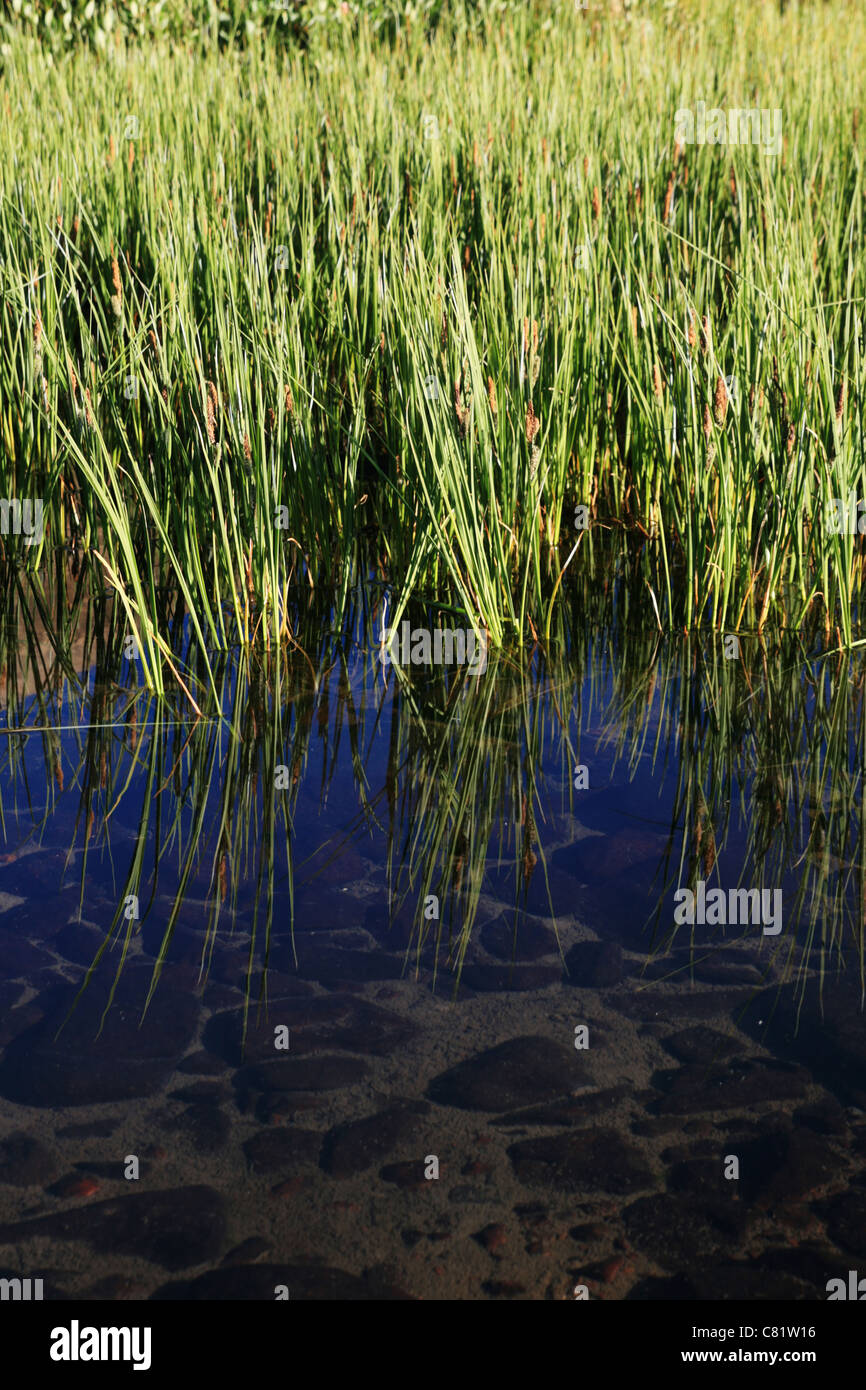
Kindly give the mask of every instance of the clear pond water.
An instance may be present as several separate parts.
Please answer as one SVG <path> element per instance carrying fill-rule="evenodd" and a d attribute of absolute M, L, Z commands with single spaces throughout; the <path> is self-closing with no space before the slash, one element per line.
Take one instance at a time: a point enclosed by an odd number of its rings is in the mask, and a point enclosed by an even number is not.
<path fill-rule="evenodd" d="M 0 779 L 0 1273 L 43 1278 L 46 1299 L 272 1299 L 281 1287 L 294 1299 L 572 1300 L 578 1287 L 600 1300 L 827 1299 L 827 1283 L 866 1262 L 866 1027 L 863 1012 L 863 662 L 797 644 L 744 642 L 739 661 L 725 660 L 719 637 L 694 640 L 596 632 L 555 663 L 491 659 L 485 672 L 385 669 L 369 644 L 323 642 L 287 663 L 226 658 L 197 719 L 180 691 L 161 702 L 141 691 L 129 662 L 98 672 L 84 652 L 77 679 L 27 675 L 8 683 Z M 677 920 L 684 888 L 695 893 L 697 922 Z"/>

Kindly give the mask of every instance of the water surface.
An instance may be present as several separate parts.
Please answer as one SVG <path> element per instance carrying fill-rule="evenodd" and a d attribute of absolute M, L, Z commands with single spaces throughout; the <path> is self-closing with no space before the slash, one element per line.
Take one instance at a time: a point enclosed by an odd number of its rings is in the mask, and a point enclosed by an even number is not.
<path fill-rule="evenodd" d="M 46 1297 L 83 1299 L 344 1298 L 572 1299 L 582 1286 L 593 1299 L 820 1299 L 866 1255 L 862 776 L 864 663 L 799 641 L 744 639 L 739 660 L 726 660 L 719 634 L 690 639 L 588 627 L 558 660 L 492 658 L 484 671 L 382 667 L 370 624 L 337 636 L 320 622 L 289 656 L 236 654 L 216 661 L 216 687 L 194 713 L 183 690 L 148 696 L 99 611 L 64 667 L 45 637 L 7 646 L 0 871 L 0 1270 L 45 1280 Z M 676 924 L 680 888 L 781 893 L 781 921 Z"/>

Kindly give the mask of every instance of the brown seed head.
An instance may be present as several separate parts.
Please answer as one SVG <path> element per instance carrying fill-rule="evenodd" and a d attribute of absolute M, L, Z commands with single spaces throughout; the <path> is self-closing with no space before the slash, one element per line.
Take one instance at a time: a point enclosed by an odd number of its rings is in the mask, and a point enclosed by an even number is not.
<path fill-rule="evenodd" d="M 600 215 L 601 204 L 600 193 L 598 186 L 594 186 L 592 196 L 592 211 L 594 219 L 597 220 Z"/>
<path fill-rule="evenodd" d="M 495 384 L 493 378 L 489 376 L 487 386 L 488 399 L 491 412 L 495 418 L 498 412 L 497 403 L 497 396 Z"/>
<path fill-rule="evenodd" d="M 703 431 L 705 438 L 709 438 L 712 428 L 712 418 L 709 405 L 705 402 L 703 412 Z"/>
<path fill-rule="evenodd" d="M 208 439 L 211 444 L 216 444 L 216 432 L 218 405 L 218 398 L 216 388 L 212 382 L 208 381 L 207 386 L 206 411 L 206 427 Z"/>
<path fill-rule="evenodd" d="M 455 411 L 461 435 L 465 437 L 468 428 L 470 412 L 468 408 L 464 406 L 463 402 L 460 379 L 459 377 L 454 383 Z"/>
<path fill-rule="evenodd" d="M 713 412 L 716 423 L 720 426 L 724 424 L 728 401 L 728 395 L 726 385 L 723 376 L 719 375 L 716 385 L 714 399 L 714 408 Z"/>
<path fill-rule="evenodd" d="M 540 419 L 535 414 L 531 400 L 528 405 L 526 419 L 526 438 L 529 443 L 533 442 L 540 428 Z"/>
<path fill-rule="evenodd" d="M 837 422 L 841 421 L 844 413 L 846 397 L 846 383 L 844 377 L 839 388 L 836 400 L 836 418 Z"/>

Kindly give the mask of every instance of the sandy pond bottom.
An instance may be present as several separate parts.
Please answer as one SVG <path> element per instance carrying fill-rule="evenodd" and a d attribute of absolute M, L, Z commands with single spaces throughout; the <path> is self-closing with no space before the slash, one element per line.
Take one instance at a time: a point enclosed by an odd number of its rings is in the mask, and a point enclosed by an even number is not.
<path fill-rule="evenodd" d="M 267 1012 L 250 1014 L 243 1048 L 246 945 L 239 935 L 220 938 L 205 985 L 198 984 L 204 910 L 188 904 L 143 1026 L 141 1011 L 158 942 L 148 931 L 136 935 L 113 1001 L 105 1013 L 116 956 L 99 966 L 71 1017 L 68 1012 L 100 938 L 95 926 L 6 897 L 0 920 L 0 1276 L 43 1277 L 46 1297 L 81 1299 L 273 1299 L 280 1285 L 295 1299 L 571 1299 L 579 1283 L 598 1299 L 825 1299 L 827 1281 L 866 1267 L 866 1036 L 853 969 L 824 981 L 823 1014 L 816 980 L 808 978 L 801 1009 L 795 984 L 782 982 L 771 942 L 756 933 L 719 940 L 692 958 L 684 947 L 659 956 L 641 937 L 642 904 L 623 880 L 621 928 L 604 925 L 585 892 L 579 918 L 525 911 L 513 944 L 513 911 L 490 895 L 483 898 L 458 994 L 447 971 L 434 982 L 431 951 L 406 971 L 406 923 L 387 924 L 383 907 L 355 867 L 299 906 L 295 950 L 285 938 L 270 952 Z M 552 857 L 551 880 L 558 901 L 573 897 L 581 860 L 573 832 Z M 275 1050 L 275 1028 L 289 1028 L 289 1052 Z M 123 1177 L 130 1155 L 139 1158 L 139 1178 Z M 575 1048 L 575 1028 L 587 1027 L 589 1047 Z"/>

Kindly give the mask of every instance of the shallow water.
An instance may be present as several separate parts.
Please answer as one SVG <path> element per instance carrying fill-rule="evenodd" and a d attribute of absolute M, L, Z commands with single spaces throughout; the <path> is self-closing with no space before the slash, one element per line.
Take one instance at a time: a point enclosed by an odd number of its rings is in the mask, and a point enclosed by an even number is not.
<path fill-rule="evenodd" d="M 238 659 L 220 672 L 219 698 L 195 721 L 181 697 L 162 704 L 139 693 L 127 666 L 108 688 L 88 670 L 84 691 L 25 692 L 5 723 L 39 731 L 5 738 L 0 873 L 0 1274 L 43 1277 L 46 1298 L 117 1299 L 298 1298 L 572 1299 L 577 1285 L 599 1300 L 827 1299 L 827 1284 L 866 1259 L 866 1027 L 861 1005 L 863 665 L 784 644 L 724 661 L 718 640 L 626 643 L 599 633 L 555 667 L 492 660 L 484 674 L 384 670 L 375 652 L 356 644 L 274 677 Z M 781 920 L 676 924 L 675 892 L 719 888 L 781 893 Z"/>

